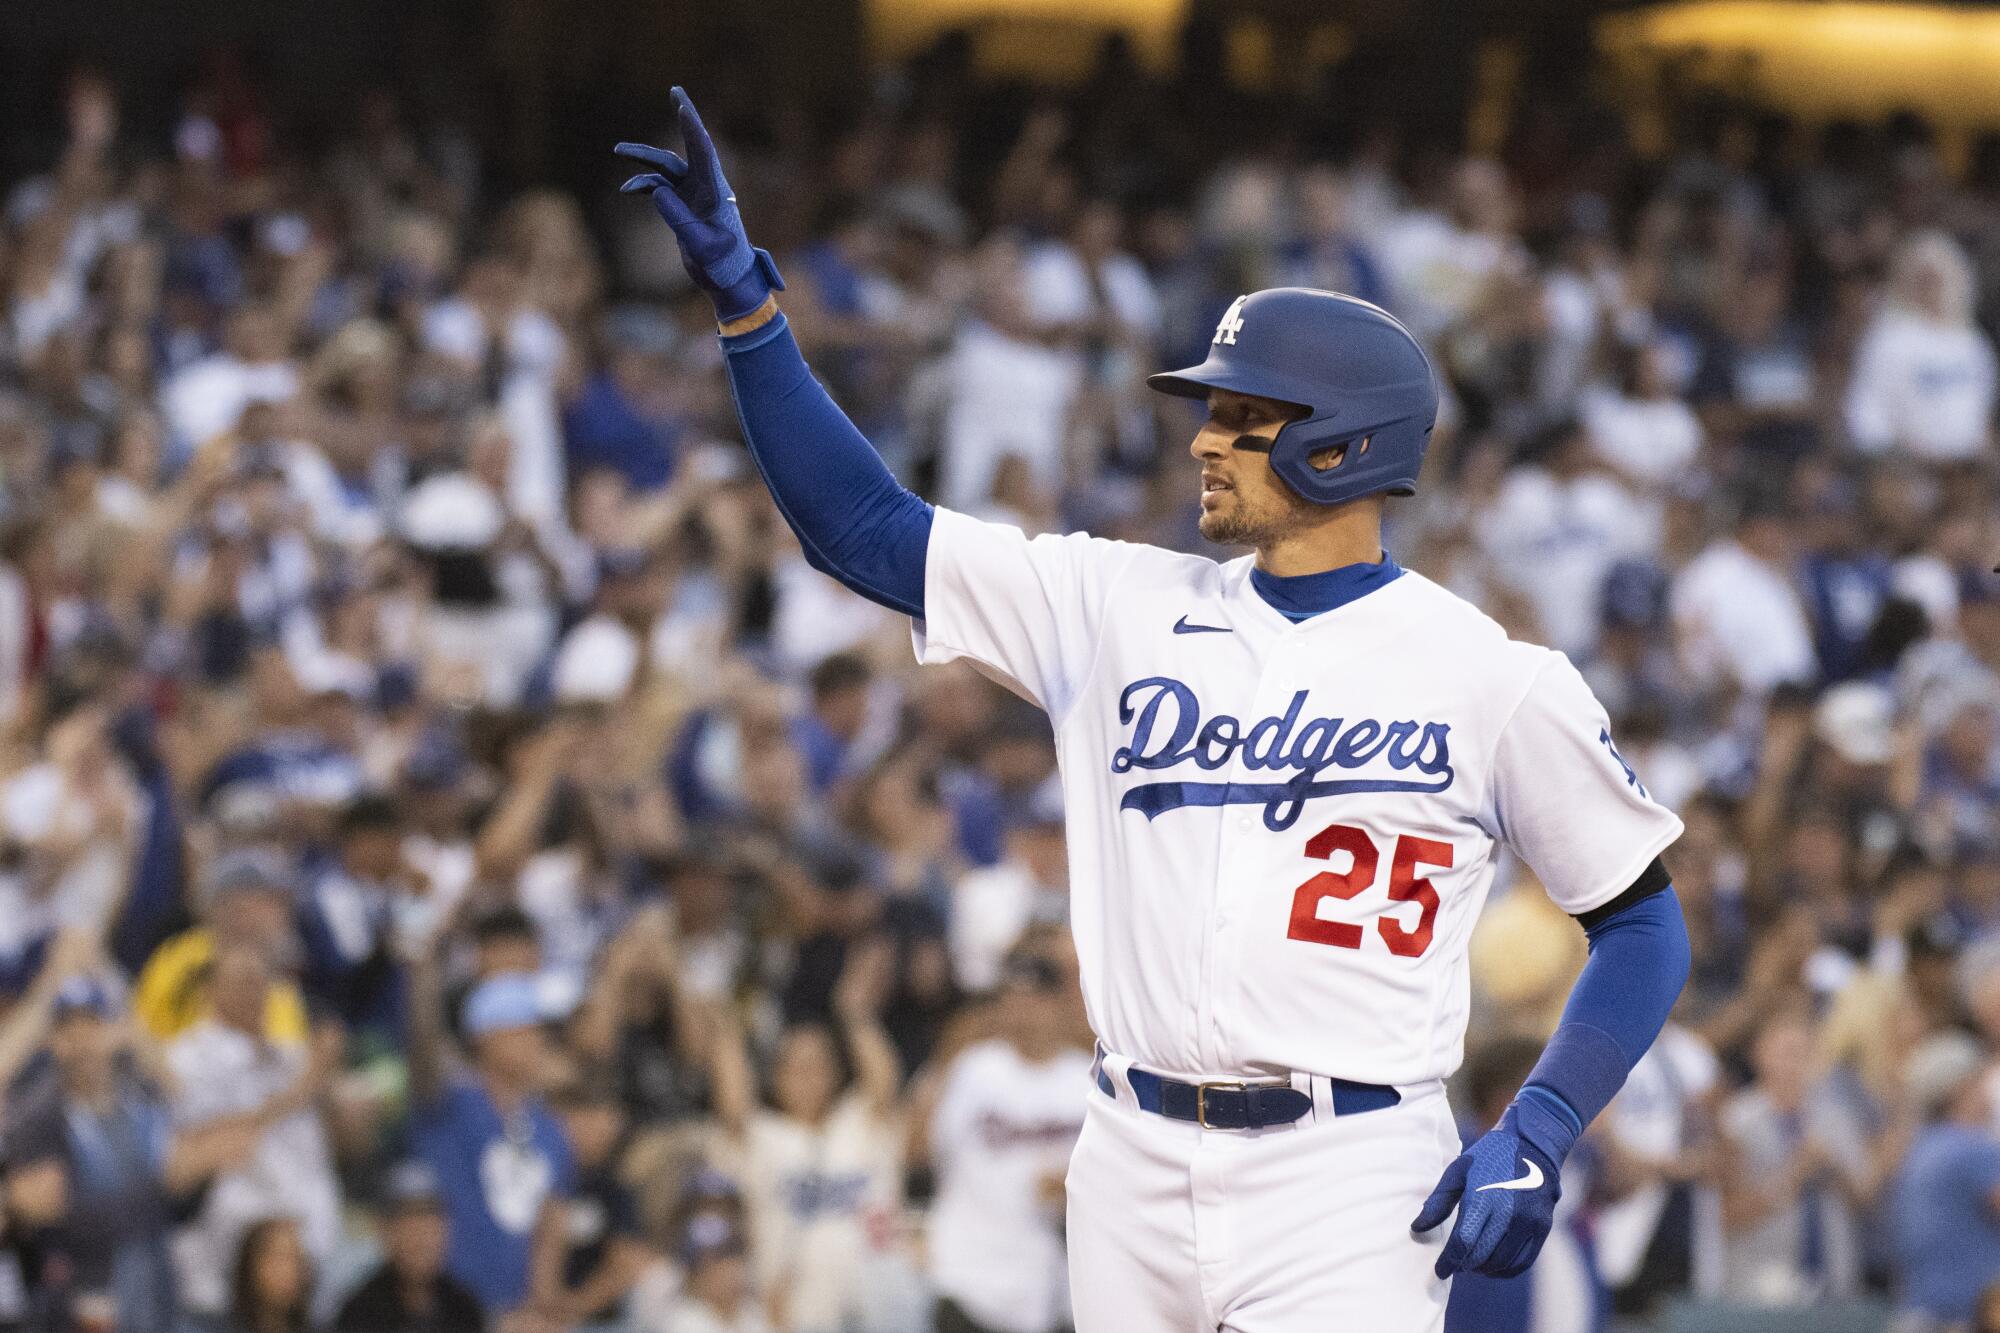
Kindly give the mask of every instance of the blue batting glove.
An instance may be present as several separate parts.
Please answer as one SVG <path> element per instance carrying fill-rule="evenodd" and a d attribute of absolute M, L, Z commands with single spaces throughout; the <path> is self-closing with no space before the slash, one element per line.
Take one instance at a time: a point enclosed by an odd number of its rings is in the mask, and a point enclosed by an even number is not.
<path fill-rule="evenodd" d="M 1537 1092 L 1526 1092 L 1509 1106 L 1499 1123 L 1451 1163 L 1412 1224 L 1413 1232 L 1429 1232 L 1457 1211 L 1457 1220 L 1434 1269 L 1440 1279 L 1465 1270 L 1506 1278 L 1524 1272 L 1535 1260 L 1549 1233 L 1560 1192 L 1559 1169 L 1577 1133 Z"/>
<path fill-rule="evenodd" d="M 674 232 L 685 268 L 695 283 L 709 294 L 722 323 L 750 314 L 784 284 L 769 253 L 750 244 L 739 213 L 735 194 L 724 177 L 712 142 L 688 96 L 680 87 L 672 88 L 687 159 L 667 150 L 631 143 L 618 143 L 614 152 L 657 168 L 624 181 L 621 193 L 649 193 L 657 211 Z"/>

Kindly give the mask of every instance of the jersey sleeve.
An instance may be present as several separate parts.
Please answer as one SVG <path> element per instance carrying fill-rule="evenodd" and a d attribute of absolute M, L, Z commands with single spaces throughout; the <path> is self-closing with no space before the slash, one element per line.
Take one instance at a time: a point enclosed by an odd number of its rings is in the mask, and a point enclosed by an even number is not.
<path fill-rule="evenodd" d="M 1607 715 L 1576 668 L 1560 653 L 1551 653 L 1536 674 L 1497 742 L 1489 797 L 1491 829 L 1529 864 L 1555 903 L 1571 915 L 1583 914 L 1616 898 L 1682 833 L 1681 820 L 1653 800 L 1640 779 L 1616 748 Z"/>
<path fill-rule="evenodd" d="M 1020 695 L 1040 705 L 1059 726 L 1093 664 L 1112 589 L 1143 547 L 1080 535 L 1027 537 L 1017 528 L 938 508 L 932 527 L 927 556 L 923 620 L 912 628 L 918 660 L 929 665 L 966 657 Z"/>

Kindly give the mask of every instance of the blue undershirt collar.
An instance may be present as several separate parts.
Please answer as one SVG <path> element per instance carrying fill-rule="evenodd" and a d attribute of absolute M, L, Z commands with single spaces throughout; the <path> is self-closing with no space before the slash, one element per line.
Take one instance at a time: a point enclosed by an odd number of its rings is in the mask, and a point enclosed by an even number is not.
<path fill-rule="evenodd" d="M 1295 624 L 1351 602 L 1392 582 L 1405 571 L 1385 552 L 1380 563 L 1359 563 L 1299 576 L 1276 576 L 1253 566 L 1250 576 L 1254 590 L 1272 607 Z"/>

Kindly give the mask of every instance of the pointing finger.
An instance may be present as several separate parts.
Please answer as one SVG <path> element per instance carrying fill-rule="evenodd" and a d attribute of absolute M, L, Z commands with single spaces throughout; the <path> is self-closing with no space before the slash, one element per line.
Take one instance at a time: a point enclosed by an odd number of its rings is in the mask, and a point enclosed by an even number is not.
<path fill-rule="evenodd" d="M 682 88 L 676 87 L 671 92 L 678 108 L 679 123 L 688 156 L 688 165 L 711 177 L 719 168 L 713 144 L 692 102 Z"/>

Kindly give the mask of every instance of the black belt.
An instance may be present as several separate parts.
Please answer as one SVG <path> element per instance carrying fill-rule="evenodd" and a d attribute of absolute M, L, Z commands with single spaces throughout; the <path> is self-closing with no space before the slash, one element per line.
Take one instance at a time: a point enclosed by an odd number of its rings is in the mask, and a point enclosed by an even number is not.
<path fill-rule="evenodd" d="M 1313 1096 L 1288 1084 L 1221 1081 L 1186 1083 L 1134 1066 L 1126 1071 L 1126 1079 L 1141 1110 L 1212 1129 L 1254 1129 L 1294 1123 L 1314 1109 Z M 1351 1115 L 1398 1105 L 1401 1096 L 1394 1087 L 1328 1078 L 1335 1115 Z M 1101 1091 L 1116 1099 L 1116 1085 L 1104 1065 L 1100 1047 L 1094 1076 Z"/>

